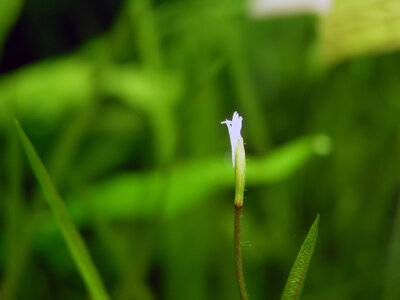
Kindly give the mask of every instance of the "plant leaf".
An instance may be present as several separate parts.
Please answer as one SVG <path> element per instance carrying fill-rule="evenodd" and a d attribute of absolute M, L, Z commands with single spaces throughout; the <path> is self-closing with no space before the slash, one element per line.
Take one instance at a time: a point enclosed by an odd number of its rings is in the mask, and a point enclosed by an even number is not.
<path fill-rule="evenodd" d="M 93 202 L 93 208 L 97 210 L 101 217 L 108 220 L 115 220 L 127 218 L 152 217 L 158 211 L 163 179 L 163 175 L 158 169 L 148 172 L 129 172 L 116 175 L 104 181 L 95 183 L 81 190 L 76 194 L 72 194 L 67 197 L 70 213 L 76 224 L 83 224 L 87 218 L 83 198 Z M 189 162 L 175 165 L 170 174 L 168 190 L 165 194 L 164 205 L 164 213 L 167 218 L 172 217 L 205 201 L 214 193 L 234 186 L 234 175 L 230 159 L 225 163 L 220 157 Z M 246 186 L 251 187 L 279 182 L 286 179 L 304 166 L 315 154 L 324 155 L 328 152 L 331 144 L 329 137 L 322 135 L 318 135 L 301 138 L 288 143 L 276 149 L 266 156 L 260 158 L 248 157 L 246 180 Z M 147 201 L 140 201 L 145 194 Z"/>
<path fill-rule="evenodd" d="M 390 52 L 400 49 L 400 38 L 400 2 L 396 0 L 337 0 L 334 5 L 332 12 L 323 18 L 319 30 L 320 34 L 322 55 L 327 63 L 336 63 L 355 56 Z"/>
<path fill-rule="evenodd" d="M 308 269 L 315 246 L 318 234 L 319 214 L 318 214 L 307 235 L 301 247 L 294 264 L 292 268 L 287 281 L 285 287 L 281 300 L 292 300 L 299 299 L 303 286 Z"/>
<path fill-rule="evenodd" d="M 98 300 L 108 300 L 109 298 L 91 258 L 89 253 L 80 234 L 71 219 L 64 203 L 33 146 L 20 125 L 18 121 L 16 121 L 16 126 L 20 140 L 28 158 L 31 167 L 48 203 L 71 253 L 74 260 L 93 299 Z"/>

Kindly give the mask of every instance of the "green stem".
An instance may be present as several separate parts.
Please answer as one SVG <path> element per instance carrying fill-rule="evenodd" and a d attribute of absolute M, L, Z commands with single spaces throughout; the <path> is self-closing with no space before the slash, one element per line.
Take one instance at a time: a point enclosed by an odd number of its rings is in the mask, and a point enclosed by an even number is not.
<path fill-rule="evenodd" d="M 241 237 L 240 239 L 241 228 L 242 206 L 235 206 L 235 210 L 234 233 L 234 248 L 235 264 L 235 268 L 238 287 L 241 300 L 249 300 L 246 289 L 245 284 L 243 273 L 242 259 L 241 246 Z"/>

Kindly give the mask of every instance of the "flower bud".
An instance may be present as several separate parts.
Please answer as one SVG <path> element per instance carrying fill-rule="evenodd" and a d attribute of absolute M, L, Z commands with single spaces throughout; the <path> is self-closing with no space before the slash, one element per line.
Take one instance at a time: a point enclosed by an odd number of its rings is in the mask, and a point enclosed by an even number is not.
<path fill-rule="evenodd" d="M 236 145 L 235 150 L 235 200 L 234 202 L 236 207 L 242 207 L 243 203 L 243 199 L 245 183 L 246 162 L 245 157 L 245 152 L 243 143 L 243 139 L 239 139 Z"/>
<path fill-rule="evenodd" d="M 232 116 L 232 121 L 226 120 L 220 123 L 227 125 L 230 139 L 231 143 L 232 153 L 232 162 L 235 172 L 235 179 L 236 183 L 235 188 L 235 200 L 234 202 L 236 207 L 242 207 L 243 203 L 243 198 L 245 182 L 245 171 L 246 167 L 245 154 L 243 139 L 241 135 L 242 122 L 243 118 L 236 112 Z"/>

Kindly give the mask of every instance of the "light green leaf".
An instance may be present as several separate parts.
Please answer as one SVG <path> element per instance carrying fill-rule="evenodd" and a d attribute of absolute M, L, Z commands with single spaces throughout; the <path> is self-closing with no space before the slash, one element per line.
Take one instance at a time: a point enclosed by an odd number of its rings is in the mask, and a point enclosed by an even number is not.
<path fill-rule="evenodd" d="M 326 155 L 330 153 L 331 149 L 331 139 L 325 135 L 316 135 L 314 136 L 304 137 L 289 143 L 273 151 L 268 155 L 260 159 L 255 159 L 249 158 L 247 162 L 247 167 L 246 182 L 251 185 L 258 184 L 277 182 L 285 179 L 303 166 L 314 154 L 322 155 Z"/>
<path fill-rule="evenodd" d="M 400 2 L 396 0 L 337 0 L 331 13 L 322 19 L 320 30 L 322 52 L 325 60 L 331 63 L 337 62 L 354 56 L 388 52 L 399 49 L 400 47 Z"/>
<path fill-rule="evenodd" d="M 99 73 L 95 73 L 95 62 L 78 53 L 72 55 L 55 58 L 23 67 L 0 77 L 0 125 L 2 125 L 5 111 L 5 103 L 10 100 L 14 102 L 16 113 L 20 118 L 34 118 L 50 122 L 56 121 L 67 111 L 84 107 L 93 96 L 93 91 L 97 85 L 102 87 L 102 92 L 108 96 L 116 97 L 133 108 L 142 110 L 155 119 L 165 113 L 165 109 L 169 109 L 179 101 L 183 92 L 182 81 L 178 74 L 154 72 L 137 68 L 133 65 L 114 65 L 104 66 Z M 168 118 L 163 115 L 163 119 Z"/>
<path fill-rule="evenodd" d="M 318 214 L 307 235 L 301 247 L 297 257 L 288 277 L 283 294 L 281 300 L 292 300 L 299 299 L 303 286 L 310 263 L 311 259 L 315 246 L 318 234 L 319 214 Z"/>
<path fill-rule="evenodd" d="M 92 67 L 88 61 L 74 57 L 65 57 L 54 59 L 30 65 L 0 77 L 0 90 L 2 91 L 0 95 L 0 123 L 2 122 L 5 111 L 4 106 L 8 101 L 12 101 L 17 115 L 21 118 L 34 118 L 46 121 L 55 121 L 64 113 L 72 108 L 78 108 L 84 106 L 92 96 Z"/>
<path fill-rule="evenodd" d="M 35 176 L 41 187 L 45 197 L 57 222 L 59 228 L 68 246 L 70 252 L 93 299 L 98 300 L 108 300 L 109 298 L 98 273 L 93 263 L 89 253 L 79 232 L 72 221 L 64 204 L 49 175 L 31 143 L 20 125 L 18 121 L 16 121 L 16 126 L 18 134 Z"/>
<path fill-rule="evenodd" d="M 117 97 L 130 106 L 136 109 L 140 109 L 147 111 L 162 110 L 177 103 L 181 96 L 183 91 L 181 79 L 175 73 L 163 73 L 140 69 L 133 65 L 126 65 L 124 66 L 110 66 L 104 74 L 104 89 L 106 93 Z"/>
<path fill-rule="evenodd" d="M 109 219 L 140 218 L 153 217 L 159 210 L 160 206 L 164 207 L 164 215 L 168 218 L 194 207 L 207 200 L 214 193 L 226 189 L 234 189 L 234 173 L 230 158 L 224 161 L 220 156 L 216 158 L 178 164 L 169 173 L 168 185 L 165 191 L 162 191 L 165 177 L 159 170 L 147 172 L 140 172 L 119 174 L 104 181 L 98 182 L 74 195 L 70 195 L 69 200 L 71 214 L 79 225 L 86 222 L 86 216 L 83 198 L 93 202 L 93 207 L 102 218 Z M 299 139 L 282 146 L 264 157 L 259 158 L 251 157 L 247 158 L 247 165 L 246 186 L 258 186 L 278 182 L 286 179 L 302 167 L 316 154 L 328 154 L 330 146 L 330 139 L 324 135 L 317 135 Z M 159 196 L 163 192 L 163 197 Z M 162 205 L 159 201 L 164 201 Z"/>

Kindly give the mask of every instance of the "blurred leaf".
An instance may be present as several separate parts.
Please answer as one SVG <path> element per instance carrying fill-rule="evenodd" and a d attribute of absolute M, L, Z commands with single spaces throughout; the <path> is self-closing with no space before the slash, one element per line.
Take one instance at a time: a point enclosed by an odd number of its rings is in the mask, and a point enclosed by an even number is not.
<path fill-rule="evenodd" d="M 385 277 L 384 286 L 384 295 L 383 299 L 387 300 L 391 300 L 400 299 L 400 201 L 398 201 L 396 214 L 394 218 L 394 222 L 392 230 L 391 239 L 389 245 L 387 260 L 386 265 Z"/>
<path fill-rule="evenodd" d="M 79 56 L 75 55 L 46 61 L 34 64 L 0 77 L 0 123 L 4 118 L 4 106 L 7 100 L 14 100 L 17 115 L 21 118 L 29 117 L 47 121 L 57 120 L 65 112 L 73 108 L 81 108 L 92 98 L 95 87 L 108 95 L 115 96 L 133 108 L 142 110 L 151 115 L 164 113 L 166 108 L 170 107 L 180 99 L 183 89 L 181 80 L 177 74 L 146 71 L 131 66 L 108 66 L 101 69 L 100 75 L 95 73 L 95 62 Z"/>
<path fill-rule="evenodd" d="M 92 95 L 92 68 L 89 62 L 72 57 L 68 57 L 39 63 L 25 67 L 0 78 L 0 89 L 2 92 L 0 95 L 0 121 L 4 112 L 3 106 L 10 99 L 15 101 L 15 107 L 16 113 L 21 119 L 26 117 L 49 121 L 57 120 L 66 110 L 84 105 Z"/>
<path fill-rule="evenodd" d="M 59 194 L 49 176 L 45 168 L 32 145 L 18 122 L 16 122 L 16 125 L 21 142 L 28 158 L 32 169 L 41 187 L 43 192 L 66 242 L 78 268 L 92 297 L 97 300 L 105 300 L 109 299 L 108 295 L 103 286 L 100 276 L 99 276 L 81 236 L 70 218 L 67 210 Z"/>
<path fill-rule="evenodd" d="M 2 53 L 3 44 L 6 38 L 8 33 L 16 21 L 22 9 L 23 4 L 24 0 L 2 0 L 0 3 L 0 58 Z"/>
<path fill-rule="evenodd" d="M 331 13 L 322 19 L 320 27 L 321 45 L 324 58 L 330 63 L 340 61 L 354 56 L 379 53 L 393 51 L 400 48 L 400 2 L 396 0 L 337 0 Z"/>
<path fill-rule="evenodd" d="M 247 184 L 258 184 L 274 182 L 282 180 L 286 178 L 302 167 L 314 154 L 323 155 L 329 154 L 331 150 L 331 139 L 325 135 L 315 135 L 297 140 L 281 147 L 271 153 L 262 159 L 248 159 L 246 179 Z"/>
<path fill-rule="evenodd" d="M 122 101 L 134 109 L 143 110 L 149 118 L 152 129 L 158 156 L 156 160 L 158 165 L 164 164 L 168 163 L 174 152 L 177 139 L 177 131 L 174 119 L 172 109 L 177 102 L 182 99 L 183 89 L 183 85 L 180 77 L 173 73 L 158 72 L 147 70 L 141 70 L 132 65 L 110 67 L 104 75 L 104 89 L 106 93 L 117 97 Z"/>
<path fill-rule="evenodd" d="M 5 231 L 5 252 L 6 262 L 4 276 L 2 280 L 2 296 L 6 299 L 15 299 L 15 296 L 20 277 L 21 261 L 26 249 L 23 242 L 23 238 L 26 232 L 26 225 L 29 225 L 29 217 L 25 212 L 25 206 L 23 202 L 23 190 L 22 179 L 23 175 L 22 160 L 22 151 L 16 131 L 14 127 L 13 116 L 13 109 L 9 103 L 6 104 L 7 126 L 8 138 L 4 153 L 8 164 L 4 166 L 8 180 L 8 190 L 6 189 L 4 194 L 5 196 L 3 209 L 7 212 L 4 217 Z"/>
<path fill-rule="evenodd" d="M 118 97 L 123 101 L 135 108 L 145 110 L 145 111 L 162 110 L 166 107 L 170 106 L 178 100 L 182 93 L 182 84 L 178 76 L 172 74 L 139 69 L 133 65 L 126 65 L 124 66 L 116 66 L 110 67 L 104 75 L 104 80 L 105 84 L 104 89 L 110 94 Z"/>
<path fill-rule="evenodd" d="M 311 259 L 315 246 L 318 234 L 319 214 L 318 214 L 307 235 L 301 247 L 295 262 L 291 270 L 281 299 L 284 300 L 292 300 L 299 299 L 303 286 L 310 263 Z"/>
<path fill-rule="evenodd" d="M 190 35 L 198 29 L 206 30 L 207 36 L 209 37 L 215 34 L 219 30 L 218 27 L 221 26 L 221 21 L 225 22 L 226 19 L 243 14 L 244 7 L 243 5 L 243 1 L 229 1 L 229 5 L 224 1 L 174 1 L 157 9 L 156 13 L 162 29 L 163 33 L 167 35 L 178 32 L 184 32 Z M 175 17 L 179 14 L 179 18 Z"/>
<path fill-rule="evenodd" d="M 128 2 L 128 10 L 130 14 L 130 19 L 132 22 L 132 28 L 135 29 L 137 36 L 137 45 L 141 60 L 143 64 L 150 68 L 160 70 L 163 66 L 163 54 L 161 49 L 159 36 L 154 16 L 154 12 L 152 2 L 151 0 L 132 0 Z"/>
<path fill-rule="evenodd" d="M 165 216 L 170 217 L 195 206 L 207 199 L 209 195 L 222 189 L 234 189 L 234 174 L 230 159 L 224 162 L 220 157 L 216 159 L 200 160 L 195 162 L 177 165 L 170 173 L 169 183 L 162 204 L 159 196 L 165 179 L 160 171 L 120 174 L 102 182 L 97 183 L 69 197 L 70 211 L 75 221 L 81 224 L 86 222 L 86 214 L 82 199 L 85 198 L 89 201 L 93 201 L 92 207 L 98 210 L 98 214 L 104 219 L 145 218 L 152 216 L 163 206 Z M 331 142 L 327 136 L 318 135 L 299 139 L 274 151 L 269 155 L 261 159 L 248 158 L 246 182 L 247 186 L 261 185 L 280 181 L 285 179 L 300 168 L 315 154 L 322 154 L 322 144 Z"/>

